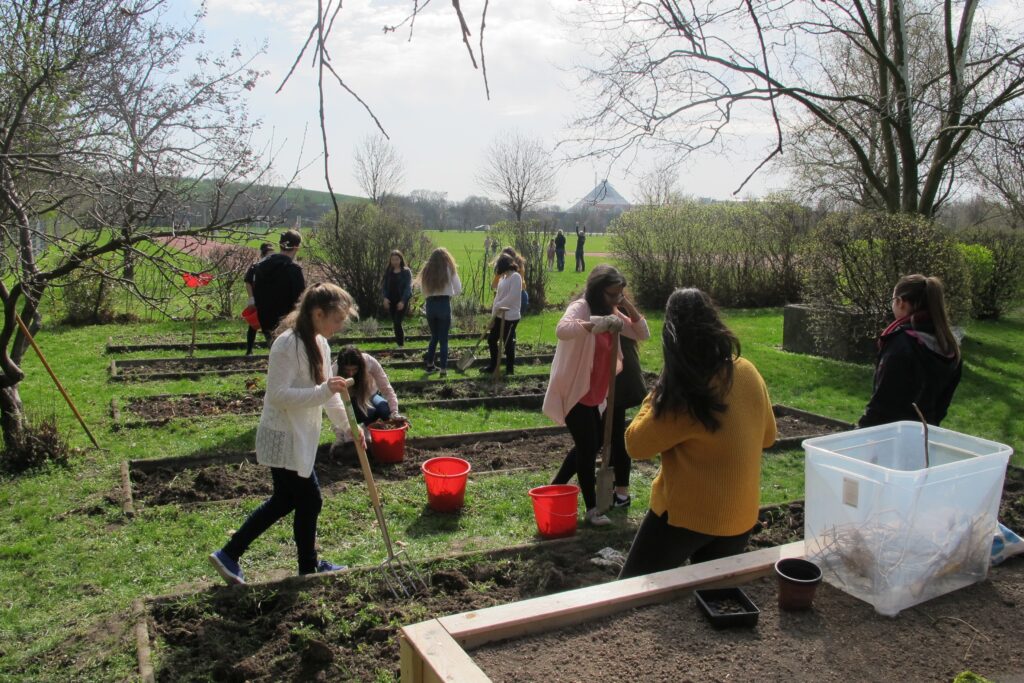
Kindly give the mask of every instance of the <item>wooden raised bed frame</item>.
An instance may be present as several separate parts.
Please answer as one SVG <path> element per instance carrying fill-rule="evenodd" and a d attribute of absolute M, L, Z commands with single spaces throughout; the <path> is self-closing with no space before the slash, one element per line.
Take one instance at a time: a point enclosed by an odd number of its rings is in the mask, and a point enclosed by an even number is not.
<path fill-rule="evenodd" d="M 129 343 L 109 337 L 104 351 L 108 354 L 159 350 L 170 351 L 186 351 L 190 348 L 197 350 L 244 350 L 247 343 L 243 340 L 198 342 L 193 345 L 186 341 L 176 342 L 153 342 Z M 386 335 L 343 337 L 336 337 L 328 340 L 332 349 L 351 344 L 392 343 L 395 339 L 393 335 Z M 477 339 L 481 333 L 456 333 L 449 335 L 449 339 Z M 406 335 L 406 341 L 419 342 L 429 342 L 430 335 Z M 267 348 L 261 337 L 257 342 L 257 348 Z M 223 334 L 241 337 L 238 333 L 232 332 Z"/>
<path fill-rule="evenodd" d="M 401 667 L 401 683 L 489 683 L 491 679 L 475 663 L 468 651 L 491 642 L 536 634 L 680 596 L 697 588 L 718 585 L 744 583 L 771 573 L 775 562 L 779 559 L 804 556 L 804 541 L 797 542 L 639 577 L 597 585 L 480 610 L 442 617 L 403 627 L 400 631 Z"/>

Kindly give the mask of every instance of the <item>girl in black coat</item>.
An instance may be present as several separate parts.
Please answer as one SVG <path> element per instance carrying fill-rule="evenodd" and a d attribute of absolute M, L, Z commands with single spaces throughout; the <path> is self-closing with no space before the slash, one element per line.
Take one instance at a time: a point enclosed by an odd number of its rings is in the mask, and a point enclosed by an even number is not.
<path fill-rule="evenodd" d="M 915 274 L 903 277 L 894 288 L 891 300 L 891 306 L 895 321 L 882 332 L 878 340 L 879 351 L 874 378 L 873 394 L 858 424 L 863 427 L 919 418 L 912 405 L 916 402 L 929 424 L 938 426 L 945 416 L 961 376 L 962 364 L 960 349 L 950 327 L 946 311 L 942 282 L 937 278 Z"/>

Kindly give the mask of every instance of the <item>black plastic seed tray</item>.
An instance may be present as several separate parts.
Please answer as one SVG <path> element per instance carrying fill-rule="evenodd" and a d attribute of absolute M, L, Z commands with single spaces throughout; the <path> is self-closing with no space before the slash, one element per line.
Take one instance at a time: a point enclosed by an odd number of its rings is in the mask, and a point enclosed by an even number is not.
<path fill-rule="evenodd" d="M 757 623 L 760 611 L 757 607 L 740 588 L 721 588 L 719 589 L 701 589 L 695 590 L 695 599 L 698 606 L 715 628 L 754 627 Z"/>

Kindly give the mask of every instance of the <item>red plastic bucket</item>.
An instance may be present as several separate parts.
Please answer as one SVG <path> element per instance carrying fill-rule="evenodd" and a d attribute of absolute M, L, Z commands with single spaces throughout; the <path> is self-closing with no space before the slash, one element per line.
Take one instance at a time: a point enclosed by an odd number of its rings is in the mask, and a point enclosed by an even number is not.
<path fill-rule="evenodd" d="M 438 512 L 452 512 L 463 508 L 466 485 L 471 468 L 470 463 L 459 458 L 451 457 L 438 457 L 427 460 L 421 466 L 426 484 L 428 499 L 428 504 L 431 509 Z"/>
<path fill-rule="evenodd" d="M 547 485 L 534 488 L 529 491 L 533 506 L 538 531 L 543 538 L 558 538 L 574 535 L 577 527 L 577 516 L 579 487 L 574 485 Z"/>
<path fill-rule="evenodd" d="M 368 428 L 372 442 L 371 449 L 372 454 L 376 460 L 382 463 L 394 463 L 401 462 L 404 458 L 404 450 L 407 432 L 409 425 L 407 424 L 400 428 L 394 429 L 376 429 L 372 427 Z"/>

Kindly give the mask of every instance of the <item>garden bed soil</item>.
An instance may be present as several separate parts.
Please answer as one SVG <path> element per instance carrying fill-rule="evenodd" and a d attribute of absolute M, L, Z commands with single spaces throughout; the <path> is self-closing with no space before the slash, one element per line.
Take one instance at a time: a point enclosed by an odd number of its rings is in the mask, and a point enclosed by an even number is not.
<path fill-rule="evenodd" d="M 241 332 L 207 332 L 200 335 L 194 346 L 190 343 L 190 336 L 176 333 L 169 333 L 161 335 L 146 335 L 131 339 L 121 339 L 107 338 L 106 353 L 129 353 L 145 351 L 187 351 L 190 347 L 199 350 L 245 350 L 244 327 Z M 387 335 L 347 336 L 332 337 L 329 342 L 333 350 L 348 344 L 387 344 L 395 342 L 393 334 Z M 478 339 L 481 333 L 454 333 L 449 335 L 450 340 Z M 430 335 L 407 335 L 405 339 L 409 342 L 429 342 Z M 257 343 L 257 348 L 265 349 L 265 344 L 261 337 Z"/>
<path fill-rule="evenodd" d="M 226 375 L 246 373 L 265 373 L 267 369 L 267 356 L 263 355 L 233 356 L 202 358 L 176 358 L 112 360 L 109 366 L 111 379 L 117 381 L 145 381 L 198 378 L 210 375 Z M 421 368 L 423 350 L 403 350 L 400 357 L 393 351 L 375 352 L 374 356 L 387 368 Z M 524 352 L 516 357 L 516 366 L 541 365 L 550 363 L 554 354 L 539 348 L 540 353 L 528 353 L 532 349 L 524 344 Z M 490 360 L 486 358 L 477 358 L 472 367 L 485 367 Z M 453 371 L 454 361 L 460 349 L 452 348 L 450 358 Z"/>
<path fill-rule="evenodd" d="M 157 681 L 222 681 L 335 680 L 350 681 L 399 680 L 398 627 L 410 623 L 615 580 L 619 567 L 605 561 L 597 563 L 599 549 L 610 548 L 625 556 L 636 528 L 628 524 L 600 530 L 582 528 L 573 538 L 424 563 L 423 573 L 429 578 L 430 591 L 411 600 L 394 599 L 375 570 L 361 570 L 320 577 L 230 588 L 219 587 L 193 594 L 155 599 L 149 604 L 148 626 L 158 654 Z"/>
<path fill-rule="evenodd" d="M 1024 559 L 1015 559 L 991 570 L 988 580 L 910 608 L 894 619 L 876 614 L 872 606 L 825 584 L 819 586 L 811 612 L 780 612 L 777 603 L 777 579 L 765 576 L 741 586 L 761 611 L 756 627 L 716 630 L 701 613 L 692 594 L 660 604 L 630 610 L 613 616 L 545 633 L 481 647 L 469 654 L 494 682 L 519 683 L 527 670 L 530 680 L 545 681 L 720 681 L 739 680 L 762 681 L 949 681 L 966 669 L 1002 682 L 1008 674 L 1018 681 L 1024 674 L 1024 651 L 1020 647 L 1020 624 L 1024 614 Z"/>

